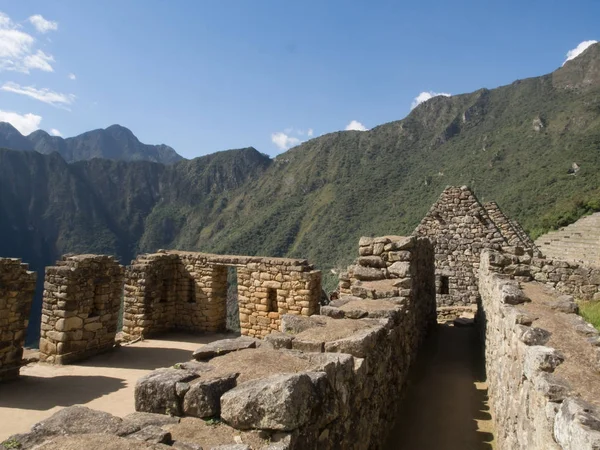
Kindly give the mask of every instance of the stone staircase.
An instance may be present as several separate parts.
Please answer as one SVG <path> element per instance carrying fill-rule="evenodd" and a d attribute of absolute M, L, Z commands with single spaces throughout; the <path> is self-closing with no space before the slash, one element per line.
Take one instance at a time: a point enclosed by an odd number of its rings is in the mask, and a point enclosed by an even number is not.
<path fill-rule="evenodd" d="M 538 238 L 535 243 L 539 248 L 543 255 L 550 258 L 562 260 L 583 262 L 589 265 L 600 266 L 600 213 L 596 213 L 592 215 L 587 216 L 568 226 L 556 231 L 550 232 Z"/>

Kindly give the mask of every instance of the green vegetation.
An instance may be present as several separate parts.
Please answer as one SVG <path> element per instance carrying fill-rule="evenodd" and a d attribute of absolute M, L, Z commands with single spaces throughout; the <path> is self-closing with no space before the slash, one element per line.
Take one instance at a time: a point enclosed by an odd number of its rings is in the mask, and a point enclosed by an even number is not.
<path fill-rule="evenodd" d="M 3 442 L 1 444 L 3 448 L 8 450 L 9 449 L 13 450 L 15 449 L 19 449 L 22 447 L 21 445 L 16 439 L 12 438 Z"/>
<path fill-rule="evenodd" d="M 600 302 L 580 302 L 579 305 L 580 311 L 580 315 L 588 322 L 593 325 L 596 329 L 600 330 Z"/>
<path fill-rule="evenodd" d="M 120 162 L 96 159 L 67 164 L 58 156 L 0 149 L 0 255 L 23 257 L 37 271 L 67 252 L 92 252 L 117 254 L 126 265 L 137 253 L 172 248 L 234 254 L 305 257 L 323 271 L 326 291 L 334 288 L 336 277 L 332 271 L 345 267 L 356 255 L 360 235 L 410 234 L 447 185 L 470 185 L 482 201 L 495 200 L 509 216 L 518 220 L 534 237 L 600 208 L 600 43 L 550 75 L 518 81 L 500 88 L 449 97 L 436 97 L 418 106 L 404 120 L 388 123 L 365 132 L 349 131 L 332 133 L 311 140 L 271 160 L 252 148 L 221 152 L 167 166 L 146 161 Z M 577 163 L 578 171 L 572 174 L 573 163 Z"/>
<path fill-rule="evenodd" d="M 212 426 L 217 426 L 221 424 L 221 420 L 219 417 L 216 417 L 212 418 L 204 419 L 204 421 L 207 425 Z"/>

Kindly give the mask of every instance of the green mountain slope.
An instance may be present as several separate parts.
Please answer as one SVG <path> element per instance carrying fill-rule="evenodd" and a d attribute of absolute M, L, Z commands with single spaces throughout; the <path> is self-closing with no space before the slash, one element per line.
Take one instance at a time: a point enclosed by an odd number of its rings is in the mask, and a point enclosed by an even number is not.
<path fill-rule="evenodd" d="M 410 234 L 446 185 L 470 185 L 482 201 L 496 200 L 508 215 L 517 219 L 533 234 L 573 219 L 591 209 L 600 209 L 600 45 L 596 44 L 552 74 L 514 82 L 509 86 L 449 97 L 436 97 L 416 107 L 405 119 L 385 124 L 366 132 L 352 131 L 332 133 L 309 141 L 271 160 L 253 149 L 234 150 L 168 165 L 149 162 L 84 161 L 68 164 L 57 155 L 0 150 L 0 230 L 7 239 L 0 240 L 0 255 L 23 257 L 39 269 L 67 251 L 114 253 L 126 264 L 137 252 L 171 248 L 228 253 L 307 257 L 325 272 L 328 287 L 332 287 L 332 269 L 345 266 L 354 255 L 356 243 L 360 235 Z"/>

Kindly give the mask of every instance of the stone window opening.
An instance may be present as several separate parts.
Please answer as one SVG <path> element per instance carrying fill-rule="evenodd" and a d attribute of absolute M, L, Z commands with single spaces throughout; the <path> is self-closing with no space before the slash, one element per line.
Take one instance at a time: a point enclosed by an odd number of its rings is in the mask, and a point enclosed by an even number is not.
<path fill-rule="evenodd" d="M 189 282 L 188 288 L 187 299 L 187 303 L 196 303 L 196 284 L 194 279 L 189 279 L 188 284 Z"/>
<path fill-rule="evenodd" d="M 93 292 L 94 292 L 90 311 L 87 317 L 97 317 L 100 315 L 101 303 L 100 301 L 101 289 L 102 284 L 100 280 L 95 280 L 94 285 Z"/>
<path fill-rule="evenodd" d="M 268 311 L 266 312 L 278 312 L 277 291 L 276 289 L 272 288 L 268 288 L 267 291 L 267 303 Z"/>
<path fill-rule="evenodd" d="M 167 303 L 168 301 L 169 291 L 170 286 L 169 279 L 163 279 L 162 281 L 160 294 L 159 303 Z"/>
<path fill-rule="evenodd" d="M 447 276 L 440 276 L 440 294 L 449 294 L 449 277 Z"/>

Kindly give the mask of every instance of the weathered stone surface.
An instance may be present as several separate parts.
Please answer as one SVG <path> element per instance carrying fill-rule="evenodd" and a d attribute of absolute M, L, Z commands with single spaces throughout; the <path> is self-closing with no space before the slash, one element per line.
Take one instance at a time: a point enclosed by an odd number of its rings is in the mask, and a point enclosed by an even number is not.
<path fill-rule="evenodd" d="M 171 447 L 172 449 L 181 450 L 203 450 L 202 446 L 198 444 L 180 440 L 177 440 L 172 443 Z"/>
<path fill-rule="evenodd" d="M 182 416 L 182 411 L 181 398 L 178 394 L 177 389 L 177 385 L 181 383 L 187 383 L 197 378 L 199 374 L 187 370 L 166 368 L 168 369 L 158 369 L 139 379 L 136 384 L 135 391 L 135 411 Z"/>
<path fill-rule="evenodd" d="M 211 447 L 210 450 L 251 450 L 253 449 L 249 446 L 245 444 L 228 444 L 224 445 L 220 445 Z"/>
<path fill-rule="evenodd" d="M 144 428 L 152 425 L 161 427 L 164 426 L 179 423 L 180 420 L 179 417 L 175 417 L 167 415 L 145 412 L 135 412 L 123 417 L 123 421 L 127 423 L 132 425 L 140 430 Z"/>
<path fill-rule="evenodd" d="M 171 433 L 164 430 L 160 427 L 155 425 L 149 425 L 136 432 L 129 435 L 126 437 L 129 439 L 157 444 L 170 444 L 172 441 Z"/>
<path fill-rule="evenodd" d="M 375 280 L 379 280 L 384 278 L 384 274 L 380 269 L 369 267 L 365 267 L 358 265 L 352 267 L 352 272 L 355 278 L 359 280 L 368 281 Z"/>
<path fill-rule="evenodd" d="M 600 448 L 600 423 L 597 418 L 600 416 L 593 406 L 579 399 L 567 398 L 562 404 L 557 413 L 554 424 L 554 436 L 557 443 L 564 449 L 577 450 L 590 450 Z"/>
<path fill-rule="evenodd" d="M 526 327 L 522 326 L 522 333 L 520 337 L 520 340 L 527 345 L 533 346 L 534 345 L 538 345 L 540 346 L 546 344 L 550 338 L 551 334 L 549 331 L 540 328 L 534 327 Z"/>
<path fill-rule="evenodd" d="M 333 352 L 346 353 L 359 358 L 364 358 L 371 352 L 375 345 L 379 336 L 384 330 L 383 326 L 378 326 L 360 331 L 346 338 L 325 343 L 325 352 Z"/>
<path fill-rule="evenodd" d="M 275 349 L 279 349 L 281 348 L 288 349 L 292 349 L 292 342 L 294 337 L 281 332 L 277 332 L 269 334 L 263 339 Z M 325 306 L 321 309 L 326 308 Z"/>
<path fill-rule="evenodd" d="M 251 348 L 256 348 L 256 339 L 248 337 L 243 336 L 233 339 L 225 339 L 212 342 L 201 347 L 194 351 L 193 356 L 196 360 L 201 361 L 208 360 L 216 356 L 223 355 L 235 351 Z"/>
<path fill-rule="evenodd" d="M 162 444 L 155 444 L 147 442 L 132 440 L 125 438 L 112 435 L 100 434 L 85 434 L 87 435 L 57 436 L 50 437 L 42 444 L 34 448 L 37 450 L 74 450 L 91 449 L 114 450 L 164 450 L 170 448 Z"/>
<path fill-rule="evenodd" d="M 35 291 L 36 281 L 36 273 L 28 271 L 28 264 L 22 264 L 20 259 L 10 258 L 0 258 L 0 382 L 14 379 L 18 377 L 22 361 L 23 348 L 25 341 L 25 333 L 29 320 L 29 315 Z"/>
<path fill-rule="evenodd" d="M 201 378 L 190 383 L 190 388 L 185 395 L 183 406 L 183 412 L 187 415 L 201 418 L 205 418 L 219 415 L 220 411 L 220 399 L 223 394 L 236 386 L 236 379 L 239 374 L 236 373 L 221 377 L 205 380 Z"/>
<path fill-rule="evenodd" d="M 409 262 L 405 262 L 397 261 L 399 262 L 395 262 L 390 266 L 388 267 L 388 271 L 393 275 L 400 278 L 404 278 L 408 276 L 410 273 L 410 264 Z"/>
<path fill-rule="evenodd" d="M 229 425 L 242 430 L 256 428 L 276 430 L 293 430 L 307 424 L 310 420 L 313 409 L 319 404 L 320 400 L 316 395 L 315 388 L 310 376 L 306 374 L 282 374 L 272 376 L 262 379 L 249 381 L 239 385 L 222 396 L 221 401 L 221 416 Z"/>
<path fill-rule="evenodd" d="M 9 440 L 16 442 L 21 446 L 17 448 L 27 449 L 33 448 L 46 441 L 52 436 L 63 435 L 102 434 L 109 434 L 117 436 L 126 436 L 139 430 L 139 427 L 134 424 L 123 421 L 122 419 L 105 412 L 98 411 L 82 406 L 72 406 L 63 409 L 54 414 L 47 419 L 40 422 L 34 425 L 29 433 L 21 434 L 12 436 Z"/>
<path fill-rule="evenodd" d="M 513 284 L 507 283 L 502 285 L 501 289 L 502 295 L 502 302 L 507 304 L 514 305 L 525 303 L 531 301 L 527 297 L 519 287 Z"/>
<path fill-rule="evenodd" d="M 357 261 L 359 265 L 364 267 L 381 268 L 385 268 L 386 266 L 385 262 L 383 260 L 380 256 L 362 256 L 357 259 Z"/>

